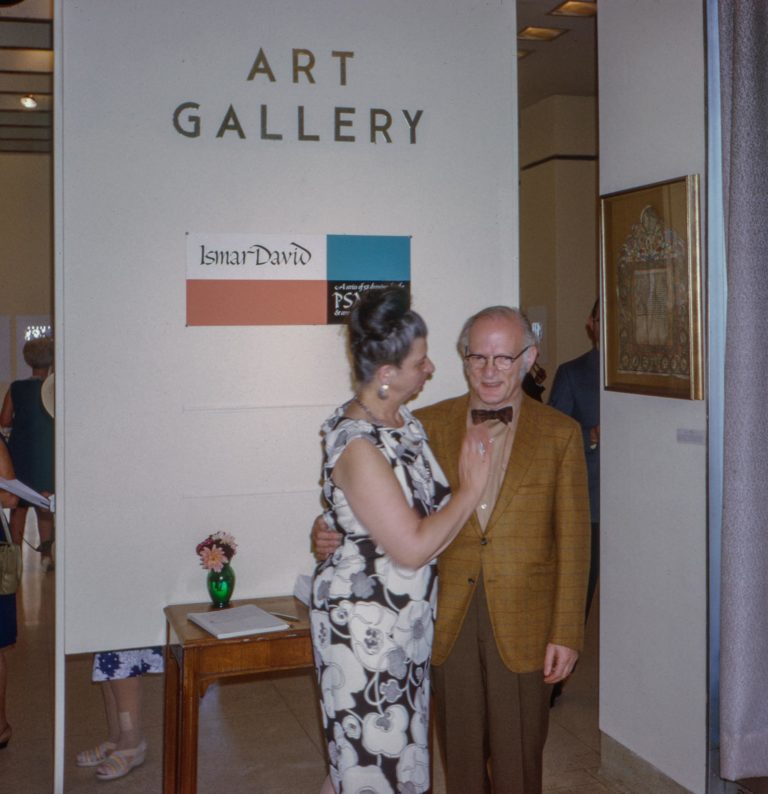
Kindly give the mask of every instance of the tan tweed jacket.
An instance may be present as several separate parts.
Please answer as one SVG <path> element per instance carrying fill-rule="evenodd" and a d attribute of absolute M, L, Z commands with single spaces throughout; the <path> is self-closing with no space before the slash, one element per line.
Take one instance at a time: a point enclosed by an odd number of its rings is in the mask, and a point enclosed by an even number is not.
<path fill-rule="evenodd" d="M 548 641 L 581 651 L 583 642 L 585 601 L 590 552 L 590 519 L 586 471 L 580 426 L 566 415 L 524 396 L 508 468 L 493 512 L 484 535 L 474 514 L 454 541 L 439 557 L 439 601 L 432 662 L 438 666 L 445 661 L 456 639 L 474 590 L 482 575 L 497 646 L 504 662 L 513 673 L 541 670 Z M 415 412 L 424 425 L 433 450 L 453 489 L 458 486 L 458 461 L 461 442 L 465 433 L 469 395 L 440 402 Z"/>

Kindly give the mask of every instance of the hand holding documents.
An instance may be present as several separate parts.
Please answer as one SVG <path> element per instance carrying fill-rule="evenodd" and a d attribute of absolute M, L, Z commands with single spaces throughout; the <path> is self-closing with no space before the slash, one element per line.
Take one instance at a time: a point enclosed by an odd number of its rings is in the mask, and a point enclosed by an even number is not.
<path fill-rule="evenodd" d="M 0 489 L 5 490 L 25 500 L 34 506 L 53 511 L 53 495 L 49 498 L 44 496 L 28 486 L 16 479 L 8 480 L 0 477 Z"/>
<path fill-rule="evenodd" d="M 266 611 L 253 604 L 246 604 L 242 606 L 213 611 L 187 614 L 187 618 L 219 639 L 224 639 L 255 634 L 287 630 L 289 625 Z"/>

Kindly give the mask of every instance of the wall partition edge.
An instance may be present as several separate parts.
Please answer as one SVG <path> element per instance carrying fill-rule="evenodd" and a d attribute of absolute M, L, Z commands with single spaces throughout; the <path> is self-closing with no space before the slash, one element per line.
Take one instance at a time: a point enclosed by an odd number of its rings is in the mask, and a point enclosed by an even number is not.
<path fill-rule="evenodd" d="M 720 716 L 719 688 L 720 682 L 720 582 L 723 486 L 724 369 L 727 292 L 727 277 L 725 257 L 722 176 L 719 36 L 718 23 L 718 0 L 706 0 L 707 108 L 707 241 L 708 389 L 708 669 L 707 794 L 732 794 L 738 790 L 737 785 L 720 778 L 719 740 Z"/>
<path fill-rule="evenodd" d="M 56 509 L 56 524 L 61 538 L 65 527 L 65 509 L 63 496 L 64 470 L 63 464 L 64 452 L 65 405 L 64 396 L 64 375 L 66 371 L 64 359 L 65 337 L 63 318 L 63 243 L 62 126 L 63 90 L 62 45 L 63 0 L 53 0 L 54 94 L 53 138 L 54 308 L 55 369 L 58 374 L 55 380 L 55 479 L 57 496 Z M 55 602 L 54 746 L 53 791 L 57 794 L 64 794 L 65 706 L 65 645 L 64 632 L 65 578 L 62 574 L 66 564 L 65 544 L 59 543 L 56 550 L 57 574 L 55 580 Z"/>

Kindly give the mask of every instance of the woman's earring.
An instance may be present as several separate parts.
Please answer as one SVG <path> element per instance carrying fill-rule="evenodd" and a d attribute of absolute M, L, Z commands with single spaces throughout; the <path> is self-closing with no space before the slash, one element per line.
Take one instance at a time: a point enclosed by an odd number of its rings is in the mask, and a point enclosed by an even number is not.
<path fill-rule="evenodd" d="M 378 399 L 386 400 L 388 397 L 389 385 L 385 383 L 382 383 L 377 392 Z"/>

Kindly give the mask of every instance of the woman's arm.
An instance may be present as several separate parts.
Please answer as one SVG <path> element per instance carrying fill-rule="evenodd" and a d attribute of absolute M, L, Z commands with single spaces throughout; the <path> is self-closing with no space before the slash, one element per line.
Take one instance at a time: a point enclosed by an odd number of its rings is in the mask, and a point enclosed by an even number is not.
<path fill-rule="evenodd" d="M 7 448 L 4 442 L 0 441 L 0 477 L 7 480 L 14 479 L 15 475 L 11 458 Z M 4 490 L 0 490 L 0 506 L 14 508 L 18 502 L 18 497 Z"/>
<path fill-rule="evenodd" d="M 13 407 L 10 386 L 4 398 L 2 408 L 0 411 L 0 427 L 11 427 L 13 419 Z"/>
<path fill-rule="evenodd" d="M 463 443 L 459 465 L 460 486 L 443 508 L 424 519 L 409 505 L 391 466 L 378 449 L 364 439 L 352 440 L 339 458 L 332 475 L 336 485 L 343 490 L 355 515 L 368 530 L 375 542 L 383 548 L 396 563 L 411 568 L 418 568 L 433 559 L 456 535 L 470 517 L 481 497 L 487 481 L 490 468 L 490 439 L 485 428 L 480 426 L 469 429 Z"/>

